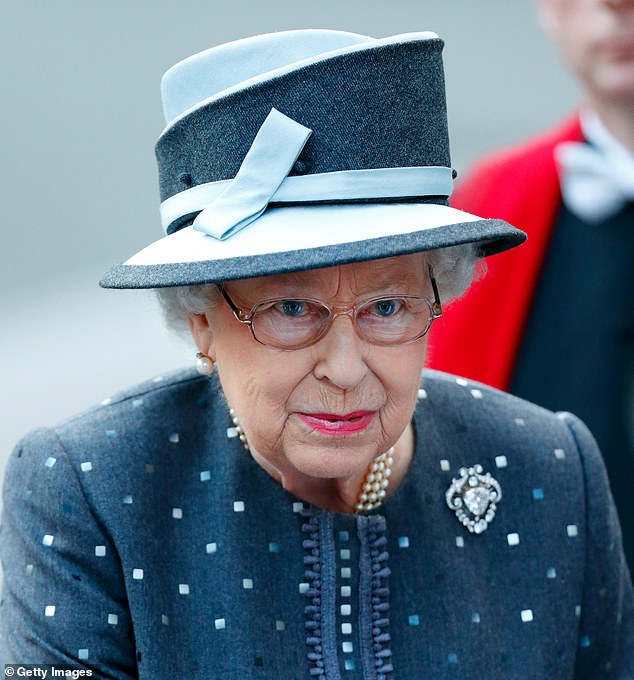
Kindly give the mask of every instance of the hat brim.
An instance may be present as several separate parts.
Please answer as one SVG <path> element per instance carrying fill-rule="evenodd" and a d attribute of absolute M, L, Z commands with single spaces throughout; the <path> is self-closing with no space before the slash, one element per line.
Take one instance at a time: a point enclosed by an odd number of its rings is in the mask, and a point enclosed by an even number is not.
<path fill-rule="evenodd" d="M 258 220 L 223 242 L 188 226 L 151 244 L 125 262 L 112 268 L 99 284 L 105 288 L 155 288 L 209 283 L 317 268 L 388 257 L 469 243 L 477 243 L 479 256 L 488 256 L 521 244 L 526 238 L 525 234 L 502 220 L 486 219 L 443 205 L 429 203 L 363 204 L 288 206 L 268 209 Z"/>

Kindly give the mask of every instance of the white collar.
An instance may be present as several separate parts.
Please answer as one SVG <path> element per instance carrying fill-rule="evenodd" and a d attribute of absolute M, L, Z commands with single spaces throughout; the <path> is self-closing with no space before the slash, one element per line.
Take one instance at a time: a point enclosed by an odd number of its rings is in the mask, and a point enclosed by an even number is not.
<path fill-rule="evenodd" d="M 614 136 L 605 126 L 595 111 L 589 109 L 585 109 L 580 112 L 580 122 L 582 131 L 586 140 L 608 157 L 622 172 L 626 172 L 629 175 L 634 176 L 634 154 L 619 141 Z"/>

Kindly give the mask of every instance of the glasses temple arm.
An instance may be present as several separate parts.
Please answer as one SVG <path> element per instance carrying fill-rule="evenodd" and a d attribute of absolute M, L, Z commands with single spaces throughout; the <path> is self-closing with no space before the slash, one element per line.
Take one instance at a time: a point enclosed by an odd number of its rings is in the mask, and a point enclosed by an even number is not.
<path fill-rule="evenodd" d="M 442 317 L 442 307 L 441 303 L 437 283 L 433 271 L 432 266 L 428 264 L 428 270 L 433 291 L 434 295 L 434 301 L 432 306 L 434 318 Z"/>
<path fill-rule="evenodd" d="M 246 323 L 250 324 L 250 318 L 245 317 L 245 312 L 236 305 L 224 288 L 223 284 L 215 283 L 216 286 L 229 306 L 237 320 L 242 323 Z"/>

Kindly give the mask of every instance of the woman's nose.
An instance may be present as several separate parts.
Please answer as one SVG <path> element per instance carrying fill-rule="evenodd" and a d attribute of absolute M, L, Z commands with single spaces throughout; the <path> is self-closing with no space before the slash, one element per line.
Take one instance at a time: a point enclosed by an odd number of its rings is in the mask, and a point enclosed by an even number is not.
<path fill-rule="evenodd" d="M 316 354 L 316 362 L 313 374 L 320 380 L 326 380 L 343 390 L 348 390 L 354 388 L 362 381 L 368 370 L 365 360 L 365 349 L 366 343 L 356 334 L 351 316 L 343 314 L 336 317 L 327 333 L 314 347 Z"/>

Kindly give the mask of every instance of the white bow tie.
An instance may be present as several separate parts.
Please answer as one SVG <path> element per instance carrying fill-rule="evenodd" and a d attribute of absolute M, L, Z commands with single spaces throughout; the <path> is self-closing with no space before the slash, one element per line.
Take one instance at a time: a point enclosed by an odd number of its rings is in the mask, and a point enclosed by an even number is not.
<path fill-rule="evenodd" d="M 585 221 L 595 223 L 607 219 L 618 212 L 629 201 L 634 201 L 634 164 L 629 159 L 619 155 L 607 153 L 589 144 L 576 142 L 564 142 L 555 147 L 555 157 L 559 170 L 563 201 L 569 210 Z"/>

